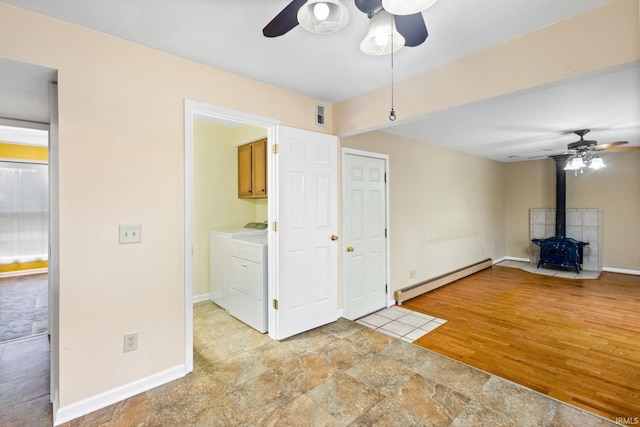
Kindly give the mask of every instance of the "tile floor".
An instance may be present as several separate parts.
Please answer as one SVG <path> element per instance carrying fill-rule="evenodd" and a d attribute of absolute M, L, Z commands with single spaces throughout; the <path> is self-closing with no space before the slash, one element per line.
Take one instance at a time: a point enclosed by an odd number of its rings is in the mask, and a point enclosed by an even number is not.
<path fill-rule="evenodd" d="M 194 372 L 183 378 L 166 384 L 64 424 L 63 427 L 102 426 L 295 426 L 497 426 L 604 427 L 613 423 L 489 374 L 356 323 L 343 319 L 282 341 L 274 341 L 243 324 L 209 301 L 194 305 Z M 51 416 L 48 395 L 30 394 L 20 391 L 47 379 L 40 374 L 29 378 L 25 364 L 16 362 L 20 354 L 32 353 L 35 363 L 47 364 L 48 352 L 41 351 L 47 340 L 32 345 L 32 350 L 0 347 L 0 425 L 5 426 L 51 426 Z M 10 381 L 19 377 L 22 385 Z"/>
<path fill-rule="evenodd" d="M 537 263 L 533 263 L 522 261 L 506 260 L 496 264 L 505 267 L 518 268 L 531 273 L 574 279 L 598 279 L 600 275 L 599 271 L 582 270 L 579 275 L 573 270 L 569 268 L 565 269 L 559 268 L 549 268 L 545 267 L 537 268 Z"/>
<path fill-rule="evenodd" d="M 48 322 L 48 277 L 47 273 L 5 278 L 0 278 L 0 343 L 40 334 L 47 332 Z"/>
<path fill-rule="evenodd" d="M 397 306 L 392 306 L 358 319 L 356 322 L 362 325 L 378 331 L 389 336 L 403 340 L 410 343 L 445 323 L 446 320 Z"/>

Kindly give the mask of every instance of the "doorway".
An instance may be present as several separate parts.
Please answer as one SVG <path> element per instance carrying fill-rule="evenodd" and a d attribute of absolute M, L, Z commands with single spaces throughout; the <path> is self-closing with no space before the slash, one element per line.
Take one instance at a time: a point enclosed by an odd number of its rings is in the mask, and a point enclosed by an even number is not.
<path fill-rule="evenodd" d="M 343 215 L 343 284 L 344 318 L 354 320 L 389 306 L 388 290 L 389 276 L 388 178 L 388 156 L 382 154 L 350 149 L 342 149 Z"/>
<path fill-rule="evenodd" d="M 223 126 L 229 126 L 233 124 L 248 125 L 265 129 L 267 136 L 267 145 L 269 149 L 274 135 L 274 129 L 279 121 L 223 108 L 192 100 L 185 100 L 185 317 L 186 332 L 185 337 L 185 373 L 193 372 L 193 314 L 194 292 L 194 251 L 195 245 L 194 222 L 194 127 L 196 122 L 218 123 Z M 196 301 L 208 300 L 207 296 L 195 295 Z M 232 187 L 235 179 L 227 177 L 226 183 Z M 267 212 L 270 212 L 271 198 L 267 198 Z M 268 159 L 267 170 L 271 170 L 272 165 Z M 270 189 L 272 182 L 267 182 Z"/>

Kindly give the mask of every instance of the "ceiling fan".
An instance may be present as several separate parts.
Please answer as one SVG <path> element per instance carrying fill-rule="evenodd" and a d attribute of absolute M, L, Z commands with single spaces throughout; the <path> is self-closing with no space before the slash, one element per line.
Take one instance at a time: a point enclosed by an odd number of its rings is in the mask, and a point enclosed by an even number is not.
<path fill-rule="evenodd" d="M 571 131 L 581 139 L 567 145 L 567 150 L 563 150 L 543 149 L 546 151 L 563 151 L 561 155 L 568 155 L 565 170 L 573 170 L 577 174 L 579 169 L 581 173 L 584 167 L 588 167 L 591 169 L 599 169 L 605 167 L 603 160 L 599 156 L 597 152 L 602 151 L 619 150 L 621 145 L 628 144 L 628 141 L 618 141 L 605 144 L 599 144 L 594 140 L 585 140 L 584 136 L 591 131 L 589 129 Z M 548 156 L 535 156 L 528 159 L 533 159 Z M 640 149 L 634 146 L 635 147 L 624 147 L 627 149 Z"/>
<path fill-rule="evenodd" d="M 399 49 L 404 46 L 413 47 L 422 44 L 429 35 L 421 11 L 433 5 L 437 0 L 355 0 L 356 7 L 370 19 L 369 32 L 360 45 L 361 50 L 365 53 L 372 55 L 380 55 L 390 53 Z M 332 33 L 344 27 L 349 19 L 347 8 L 338 0 L 293 0 L 263 28 L 263 36 L 268 37 L 276 37 L 284 35 L 299 24 L 307 30 L 316 33 Z"/>

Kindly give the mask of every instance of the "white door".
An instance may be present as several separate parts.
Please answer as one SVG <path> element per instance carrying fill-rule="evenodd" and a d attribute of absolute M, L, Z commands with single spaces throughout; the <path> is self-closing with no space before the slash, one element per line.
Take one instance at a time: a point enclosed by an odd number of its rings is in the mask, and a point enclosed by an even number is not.
<path fill-rule="evenodd" d="M 337 294 L 337 263 L 339 241 L 331 239 L 337 232 L 337 137 L 284 127 L 277 127 L 276 134 L 278 153 L 272 155 L 273 178 L 277 187 L 275 200 L 270 199 L 278 229 L 273 232 L 272 244 L 269 250 L 270 257 L 274 257 L 275 271 L 270 271 L 270 306 L 277 299 L 277 309 L 271 310 L 269 330 L 271 338 L 282 339 L 334 321 L 338 319 Z"/>
<path fill-rule="evenodd" d="M 387 303 L 386 238 L 386 192 L 385 175 L 386 163 L 385 159 L 351 154 L 344 154 L 343 174 L 344 190 L 343 199 L 344 209 L 343 222 L 344 278 L 343 282 L 345 299 L 345 317 L 353 320 L 385 307 Z"/>

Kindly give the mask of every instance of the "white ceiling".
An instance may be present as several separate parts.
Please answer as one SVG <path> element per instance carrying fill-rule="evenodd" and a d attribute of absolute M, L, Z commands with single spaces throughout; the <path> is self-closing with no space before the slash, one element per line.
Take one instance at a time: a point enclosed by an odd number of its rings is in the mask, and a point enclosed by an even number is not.
<path fill-rule="evenodd" d="M 327 35 L 310 34 L 298 26 L 282 37 L 269 39 L 262 36 L 262 29 L 290 0 L 3 0 L 3 2 L 48 15 L 305 95 L 329 103 L 337 102 L 389 84 L 390 78 L 390 57 L 371 57 L 360 53 L 358 46 L 367 29 L 368 20 L 351 0 L 343 0 L 350 13 L 350 23 L 338 33 Z M 640 65 L 634 65 L 578 79 L 432 114 L 410 123 L 397 123 L 383 130 L 500 161 L 522 160 L 541 153 L 543 148 L 562 148 L 577 138 L 562 134 L 573 129 L 592 128 L 591 138 L 603 143 L 623 139 L 640 146 Z M 611 0 L 481 0 L 440 0 L 423 14 L 430 34 L 424 45 L 400 50 L 394 59 L 395 80 L 399 80 L 607 3 Z M 2 108 L 16 83 L 1 84 L 0 116 L 7 116 Z M 13 82 L 6 75 L 7 61 L 0 61 L 0 76 L 7 82 Z"/>

